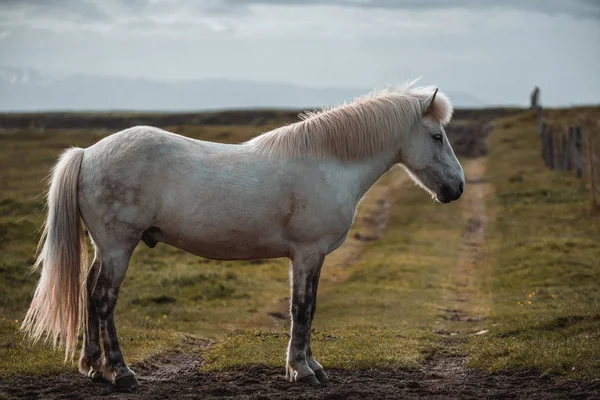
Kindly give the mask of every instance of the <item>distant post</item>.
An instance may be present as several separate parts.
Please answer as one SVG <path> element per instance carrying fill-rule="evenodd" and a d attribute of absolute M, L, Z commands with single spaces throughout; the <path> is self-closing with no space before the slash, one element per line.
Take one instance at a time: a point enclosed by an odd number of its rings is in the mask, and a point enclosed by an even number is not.
<path fill-rule="evenodd" d="M 535 86 L 530 96 L 530 109 L 534 109 L 538 108 L 539 105 L 539 101 L 540 91 L 539 87 Z"/>

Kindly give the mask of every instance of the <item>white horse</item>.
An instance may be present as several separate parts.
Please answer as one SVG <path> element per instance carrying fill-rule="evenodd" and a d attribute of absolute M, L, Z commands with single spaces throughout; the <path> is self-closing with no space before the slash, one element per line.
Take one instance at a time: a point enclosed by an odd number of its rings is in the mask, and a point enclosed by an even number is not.
<path fill-rule="evenodd" d="M 287 257 L 291 259 L 291 334 L 287 351 L 286 378 L 317 385 L 329 379 L 311 351 L 310 335 L 321 267 L 326 256 L 343 244 L 353 222 L 357 204 L 372 185 L 394 164 L 401 164 L 413 179 L 443 204 L 460 198 L 464 185 L 464 174 L 442 127 L 451 120 L 452 107 L 447 97 L 436 90 L 406 86 L 375 92 L 344 105 L 305 115 L 299 122 L 270 131 L 241 144 L 231 145 L 196 140 L 151 127 L 137 126 L 114 134 L 85 149 L 72 148 L 65 151 L 53 169 L 48 196 L 48 212 L 40 253 L 34 267 L 42 266 L 41 276 L 22 328 L 34 340 L 45 337 L 66 348 L 66 359 L 74 356 L 82 319 L 84 323 L 84 343 L 79 363 L 80 371 L 95 380 L 108 380 L 121 390 L 134 390 L 138 385 L 134 372 L 126 365 L 118 341 L 114 320 L 115 305 L 133 250 L 141 240 L 151 247 L 163 242 L 205 258 L 224 260 L 241 260 Z M 85 240 L 82 219 L 95 246 L 95 257 L 87 274 Z M 104 349 L 104 358 L 100 346 L 100 331 Z"/>

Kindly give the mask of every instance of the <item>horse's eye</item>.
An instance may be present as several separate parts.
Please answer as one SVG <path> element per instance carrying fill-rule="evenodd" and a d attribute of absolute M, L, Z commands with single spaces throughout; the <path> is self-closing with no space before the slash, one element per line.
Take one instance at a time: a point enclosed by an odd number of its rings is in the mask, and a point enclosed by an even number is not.
<path fill-rule="evenodd" d="M 443 136 L 440 134 L 436 134 L 432 136 L 434 140 L 441 142 L 443 141 Z"/>

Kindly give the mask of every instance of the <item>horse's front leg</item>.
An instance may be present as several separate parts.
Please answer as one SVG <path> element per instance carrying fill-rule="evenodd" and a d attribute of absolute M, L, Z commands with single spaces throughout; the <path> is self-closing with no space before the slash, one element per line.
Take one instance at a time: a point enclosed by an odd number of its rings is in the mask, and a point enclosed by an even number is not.
<path fill-rule="evenodd" d="M 290 340 L 287 353 L 286 370 L 286 377 L 291 381 L 300 381 L 312 384 L 320 384 L 319 380 L 315 376 L 315 372 L 313 368 L 322 369 L 312 356 L 310 349 L 310 335 L 312 320 L 316 307 L 316 294 L 321 269 L 324 259 L 324 254 L 314 252 L 307 254 L 299 254 L 293 258 L 290 271 L 291 285 L 291 329 Z"/>
<path fill-rule="evenodd" d="M 311 337 L 310 333 L 312 329 L 312 322 L 316 308 L 317 287 L 318 285 L 319 275 L 317 275 L 316 280 L 314 286 L 314 305 L 312 309 L 312 314 L 309 321 L 308 334 L 307 349 L 306 353 L 307 357 L 307 362 L 309 366 L 314 372 L 317 379 L 321 383 L 326 383 L 330 381 L 322 366 L 317 361 L 314 357 L 312 352 L 311 343 Z"/>

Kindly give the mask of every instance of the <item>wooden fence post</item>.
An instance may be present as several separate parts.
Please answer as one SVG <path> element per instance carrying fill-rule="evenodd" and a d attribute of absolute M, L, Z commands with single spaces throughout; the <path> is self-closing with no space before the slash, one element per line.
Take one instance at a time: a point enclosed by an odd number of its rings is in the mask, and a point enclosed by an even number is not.
<path fill-rule="evenodd" d="M 562 150 L 561 159 L 561 170 L 563 171 L 567 171 L 567 153 L 568 155 L 567 146 L 566 135 L 562 134 L 561 137 L 561 152 Z"/>
<path fill-rule="evenodd" d="M 574 133 L 573 128 L 574 127 L 570 126 L 568 131 L 567 146 L 567 170 L 570 171 L 572 170 L 573 159 L 574 145 Z"/>
<path fill-rule="evenodd" d="M 554 140 L 553 131 L 549 128 L 547 133 L 548 145 L 548 157 L 549 165 L 548 165 L 550 169 L 554 170 L 555 165 L 554 148 Z"/>
<path fill-rule="evenodd" d="M 582 178 L 583 163 L 582 144 L 582 136 L 581 129 L 578 125 L 575 128 L 575 158 L 577 174 L 577 178 Z"/>
<path fill-rule="evenodd" d="M 544 125 L 541 136 L 541 155 L 545 165 L 548 166 L 547 153 L 547 137 L 546 139 L 547 133 Z"/>
<path fill-rule="evenodd" d="M 592 197 L 592 202 L 593 210 L 597 210 L 598 206 L 596 198 L 596 186 L 595 182 L 594 159 L 595 154 L 593 148 L 593 140 L 591 136 L 592 135 L 588 135 L 588 161 L 590 172 L 590 177 Z"/>
<path fill-rule="evenodd" d="M 540 105 L 536 108 L 538 108 L 538 135 L 541 137 L 544 131 L 543 114 L 543 109 L 541 105 Z"/>
<path fill-rule="evenodd" d="M 560 136 L 558 133 L 553 137 L 554 143 L 554 169 L 558 171 L 561 169 L 561 149 Z"/>

